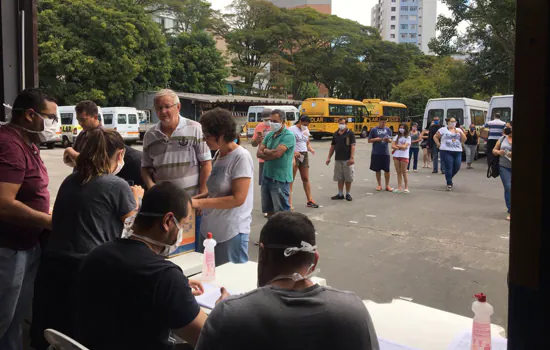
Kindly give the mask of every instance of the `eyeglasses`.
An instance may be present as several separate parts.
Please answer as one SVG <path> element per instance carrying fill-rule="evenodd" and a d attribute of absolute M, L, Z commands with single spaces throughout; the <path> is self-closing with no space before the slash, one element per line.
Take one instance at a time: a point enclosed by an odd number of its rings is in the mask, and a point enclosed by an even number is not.
<path fill-rule="evenodd" d="M 53 122 L 57 122 L 58 120 L 57 115 L 55 114 L 49 114 L 33 111 L 36 114 L 40 115 L 41 117 L 53 120 Z"/>
<path fill-rule="evenodd" d="M 175 103 L 171 105 L 159 106 L 155 106 L 155 109 L 158 111 L 168 110 L 177 105 L 179 103 Z"/>

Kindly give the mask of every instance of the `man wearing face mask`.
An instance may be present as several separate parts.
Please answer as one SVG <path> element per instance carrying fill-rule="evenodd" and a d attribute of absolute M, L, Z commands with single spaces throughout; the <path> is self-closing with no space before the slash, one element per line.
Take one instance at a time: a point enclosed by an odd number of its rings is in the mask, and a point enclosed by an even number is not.
<path fill-rule="evenodd" d="M 148 190 L 143 197 L 142 205 L 133 222 L 127 222 L 121 238 L 98 247 L 88 254 L 80 269 L 77 281 L 75 311 L 77 316 L 76 339 L 90 349 L 136 350 L 143 349 L 176 349 L 171 331 L 194 347 L 198 339 L 206 317 L 193 296 L 202 294 L 203 288 L 200 282 L 188 280 L 179 267 L 165 258 L 169 254 L 175 250 L 181 238 L 182 233 L 189 225 L 189 218 L 191 211 L 191 199 L 185 190 L 171 183 L 161 183 Z"/>
<path fill-rule="evenodd" d="M 263 179 L 261 196 L 262 204 L 262 212 L 267 213 L 268 218 L 277 212 L 290 210 L 289 195 L 290 197 L 290 184 L 293 180 L 293 159 L 296 142 L 294 134 L 285 127 L 286 115 L 284 111 L 275 109 L 270 116 L 269 123 L 271 132 L 265 137 L 257 152 L 257 157 L 264 160 Z"/>
<path fill-rule="evenodd" d="M 0 350 L 18 350 L 22 347 L 21 329 L 20 325 L 27 313 L 31 302 L 34 282 L 41 252 L 39 243 L 39 239 L 44 230 L 51 230 L 52 220 L 50 213 L 50 195 L 48 189 L 49 180 L 47 170 L 40 156 L 39 144 L 47 139 L 53 130 L 52 124 L 56 118 L 57 106 L 54 99 L 38 89 L 27 89 L 20 93 L 13 104 L 11 122 L 0 124 Z"/>
<path fill-rule="evenodd" d="M 353 201 L 350 193 L 351 189 L 351 185 L 354 179 L 354 157 L 356 141 L 354 133 L 347 128 L 347 118 L 340 118 L 338 122 L 339 129 L 334 133 L 326 164 L 328 166 L 334 153 L 336 152 L 333 181 L 338 181 L 338 194 L 330 198 L 333 200 L 340 200 L 345 199 L 349 201 Z M 344 183 L 346 188 L 346 195 L 344 198 Z"/>
<path fill-rule="evenodd" d="M 313 350 L 326 349 L 353 350 L 358 349 L 364 350 L 379 349 L 378 339 L 368 311 L 360 298 L 353 293 L 333 289 L 315 284 L 309 277 L 316 267 L 319 259 L 315 239 L 315 229 L 312 223 L 305 215 L 298 213 L 278 213 L 269 220 L 261 231 L 258 261 L 258 282 L 259 288 L 246 294 L 230 297 L 219 302 L 208 317 L 196 348 L 198 350 L 268 350 L 291 349 Z"/>

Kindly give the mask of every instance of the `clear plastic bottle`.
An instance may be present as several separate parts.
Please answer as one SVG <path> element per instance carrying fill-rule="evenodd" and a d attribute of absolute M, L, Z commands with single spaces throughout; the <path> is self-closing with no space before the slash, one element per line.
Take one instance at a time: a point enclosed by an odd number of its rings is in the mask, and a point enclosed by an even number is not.
<path fill-rule="evenodd" d="M 212 233 L 209 232 L 207 235 L 207 239 L 204 240 L 203 244 L 205 248 L 203 254 L 202 281 L 205 282 L 211 282 L 215 280 L 215 247 L 217 243 L 212 237 Z"/>
<path fill-rule="evenodd" d="M 475 314 L 473 320 L 472 337 L 471 350 L 491 350 L 491 316 L 494 311 L 493 307 L 486 301 L 486 295 L 481 293 L 474 296 L 477 300 L 472 305 L 472 310 Z"/>

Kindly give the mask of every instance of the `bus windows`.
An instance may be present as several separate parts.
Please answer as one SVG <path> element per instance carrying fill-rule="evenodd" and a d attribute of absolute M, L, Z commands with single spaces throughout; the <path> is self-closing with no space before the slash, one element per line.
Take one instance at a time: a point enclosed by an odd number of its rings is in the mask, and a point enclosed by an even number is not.
<path fill-rule="evenodd" d="M 492 114 L 491 116 L 493 120 L 496 113 L 499 113 L 501 117 L 501 120 L 505 122 L 510 122 L 512 119 L 511 112 L 511 108 L 507 107 L 504 107 L 500 108 L 493 108 L 492 110 Z"/>
<path fill-rule="evenodd" d="M 290 122 L 290 121 L 294 121 L 296 120 L 295 117 L 295 113 L 293 112 L 286 112 L 286 120 Z"/>
<path fill-rule="evenodd" d="M 482 110 L 472 109 L 470 110 L 471 118 L 471 123 L 475 124 L 473 125 L 481 126 L 485 124 L 485 120 L 484 113 Z"/>
<path fill-rule="evenodd" d="M 387 117 L 399 117 L 401 121 L 402 120 L 407 117 L 407 110 L 406 108 L 398 107 L 384 106 L 383 109 L 383 115 Z"/>
<path fill-rule="evenodd" d="M 251 122 L 256 122 L 256 113 L 249 113 L 248 116 L 248 121 Z"/>
<path fill-rule="evenodd" d="M 446 120 L 450 120 L 451 118 L 455 118 L 459 125 L 463 125 L 464 123 L 464 113 L 463 109 L 448 109 L 447 112 L 447 116 Z"/>
<path fill-rule="evenodd" d="M 430 109 L 428 112 L 428 122 L 431 123 L 435 117 L 437 117 L 441 120 L 443 119 L 444 115 L 444 110 L 442 109 Z"/>
<path fill-rule="evenodd" d="M 329 107 L 329 115 L 332 116 L 358 116 L 359 114 L 358 110 L 358 106 L 350 105 L 340 105 L 330 104 Z"/>

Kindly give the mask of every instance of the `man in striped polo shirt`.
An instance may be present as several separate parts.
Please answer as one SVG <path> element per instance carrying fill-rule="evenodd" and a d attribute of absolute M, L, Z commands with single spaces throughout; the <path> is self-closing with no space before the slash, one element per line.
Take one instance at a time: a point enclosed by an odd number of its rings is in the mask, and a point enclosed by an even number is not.
<path fill-rule="evenodd" d="M 503 121 L 499 118 L 501 117 L 499 113 L 494 114 L 494 119 L 485 124 L 484 127 L 489 129 L 489 132 L 486 147 L 486 152 L 485 152 L 489 166 L 491 164 L 494 157 L 492 151 L 500 137 L 502 137 L 504 129 L 507 123 Z"/>
<path fill-rule="evenodd" d="M 141 165 L 141 175 L 148 189 L 161 182 L 171 182 L 184 189 L 191 196 L 207 192 L 206 182 L 212 169 L 210 150 L 205 141 L 200 123 L 180 116 L 181 105 L 178 96 L 173 90 L 164 89 L 155 94 L 154 105 L 159 121 L 154 127 L 147 131 L 143 139 L 143 155 Z M 196 229 L 200 229 L 200 216 L 197 212 Z"/>

